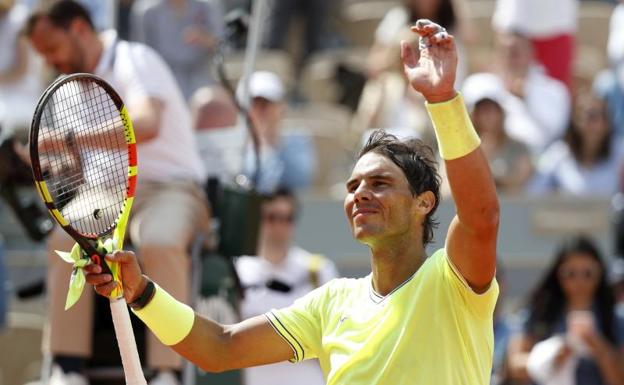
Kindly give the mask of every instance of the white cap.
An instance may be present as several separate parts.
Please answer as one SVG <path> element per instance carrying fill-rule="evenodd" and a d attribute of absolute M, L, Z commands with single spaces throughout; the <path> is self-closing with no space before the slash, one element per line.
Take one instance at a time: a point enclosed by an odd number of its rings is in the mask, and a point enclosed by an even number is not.
<path fill-rule="evenodd" d="M 466 78 L 463 83 L 462 90 L 462 94 L 469 111 L 472 111 L 477 103 L 482 100 L 487 99 L 495 102 L 504 108 L 506 99 L 508 98 L 508 92 L 505 88 L 501 79 L 496 75 L 489 73 L 477 73 Z"/>
<path fill-rule="evenodd" d="M 272 72 L 264 71 L 257 71 L 252 74 L 249 81 L 249 96 L 251 99 L 260 97 L 273 102 L 280 102 L 283 100 L 285 92 L 284 86 L 279 76 Z M 242 81 L 240 81 L 237 94 L 242 94 Z"/>

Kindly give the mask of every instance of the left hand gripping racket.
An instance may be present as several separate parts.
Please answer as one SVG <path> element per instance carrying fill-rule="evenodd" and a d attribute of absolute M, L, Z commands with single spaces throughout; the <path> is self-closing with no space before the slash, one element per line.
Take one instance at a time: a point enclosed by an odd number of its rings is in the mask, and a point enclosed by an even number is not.
<path fill-rule="evenodd" d="M 35 182 L 38 191 L 54 219 L 77 243 L 81 250 L 81 257 L 101 265 L 104 272 L 112 275 L 118 284 L 110 299 L 112 315 L 127 384 L 146 384 L 140 362 L 121 283 L 119 266 L 103 259 L 107 252 L 122 248 L 125 230 L 136 187 L 137 167 L 136 144 L 132 125 L 121 98 L 109 84 L 97 76 L 79 73 L 61 77 L 48 87 L 38 102 L 30 129 L 30 155 Z"/>

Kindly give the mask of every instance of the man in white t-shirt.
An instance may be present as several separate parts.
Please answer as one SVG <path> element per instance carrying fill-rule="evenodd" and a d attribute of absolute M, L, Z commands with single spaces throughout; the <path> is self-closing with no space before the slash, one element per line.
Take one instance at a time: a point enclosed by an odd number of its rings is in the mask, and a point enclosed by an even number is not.
<path fill-rule="evenodd" d="M 195 233 L 205 230 L 209 217 L 208 209 L 200 186 L 203 182 L 204 172 L 194 139 L 189 110 L 170 70 L 158 54 L 146 45 L 118 40 L 114 30 L 97 35 L 86 9 L 74 1 L 63 0 L 34 11 L 27 22 L 26 33 L 33 46 L 51 66 L 62 73 L 89 72 L 103 77 L 118 91 L 127 106 L 136 134 L 139 165 L 139 181 L 129 226 L 129 235 L 139 254 L 145 269 L 158 277 L 179 300 L 189 301 L 189 260 L 187 251 Z M 67 384 L 87 384 L 80 372 L 85 359 L 90 356 L 93 309 L 93 295 L 84 295 L 70 311 L 63 310 L 71 267 L 54 254 L 53 250 L 69 250 L 74 242 L 58 227 L 51 235 L 48 243 L 49 259 L 48 281 L 50 324 L 43 347 L 53 355 L 56 363 L 50 383 Z M 150 335 L 147 342 L 147 364 L 159 374 L 149 384 L 177 384 L 174 372 L 181 368 L 181 360 L 167 347 L 161 344 Z"/>
<path fill-rule="evenodd" d="M 237 259 L 236 269 L 245 290 L 245 297 L 241 304 L 241 315 L 244 319 L 263 314 L 272 309 L 286 307 L 315 288 L 337 277 L 337 271 L 333 262 L 320 255 L 311 253 L 292 244 L 294 233 L 294 226 L 298 211 L 296 198 L 291 191 L 282 188 L 267 197 L 262 206 L 262 220 L 258 256 L 244 256 Z M 317 360 L 308 360 L 296 366 L 286 362 L 244 369 L 245 385 L 321 385 L 325 383 L 320 367 Z"/>

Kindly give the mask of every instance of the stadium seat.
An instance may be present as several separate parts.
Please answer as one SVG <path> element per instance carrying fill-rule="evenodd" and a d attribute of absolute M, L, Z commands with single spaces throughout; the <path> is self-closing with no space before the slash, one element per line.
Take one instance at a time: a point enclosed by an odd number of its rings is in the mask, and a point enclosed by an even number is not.
<path fill-rule="evenodd" d="M 596 48 L 602 52 L 606 52 L 606 48 L 609 31 L 609 22 L 613 9 L 613 5 L 602 1 L 582 1 L 580 4 L 578 23 L 577 44 L 587 46 L 591 46 Z"/>
<path fill-rule="evenodd" d="M 342 91 L 337 80 L 339 66 L 344 66 L 356 72 L 364 73 L 365 69 L 364 66 L 368 52 L 368 48 L 360 47 L 354 48 L 334 49 L 316 53 L 310 57 L 302 70 L 300 82 L 301 90 L 307 101 L 314 103 L 338 103 L 340 99 Z"/>
<path fill-rule="evenodd" d="M 293 84 L 294 74 L 293 61 L 291 55 L 284 51 L 276 50 L 261 50 L 258 55 L 253 69 L 269 71 L 279 74 L 287 87 Z M 228 79 L 235 85 L 243 75 L 244 69 L 244 62 L 245 58 L 243 52 L 235 52 L 226 56 L 225 61 L 225 69 Z"/>
<path fill-rule="evenodd" d="M 374 41 L 374 36 L 376 28 L 388 10 L 400 3 L 393 1 L 366 1 L 364 2 L 354 2 L 348 3 L 343 6 L 341 11 L 342 27 L 342 33 L 347 39 L 352 46 L 359 46 L 370 47 Z"/>

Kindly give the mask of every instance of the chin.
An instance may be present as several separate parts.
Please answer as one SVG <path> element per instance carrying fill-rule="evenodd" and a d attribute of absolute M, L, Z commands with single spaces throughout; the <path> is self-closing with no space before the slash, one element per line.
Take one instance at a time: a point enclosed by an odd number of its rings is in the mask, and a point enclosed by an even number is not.
<path fill-rule="evenodd" d="M 353 233 L 354 238 L 358 241 L 362 243 L 369 243 L 366 241 L 369 241 L 377 237 L 379 232 L 373 229 L 365 227 L 356 227 L 358 228 L 354 228 Z"/>

